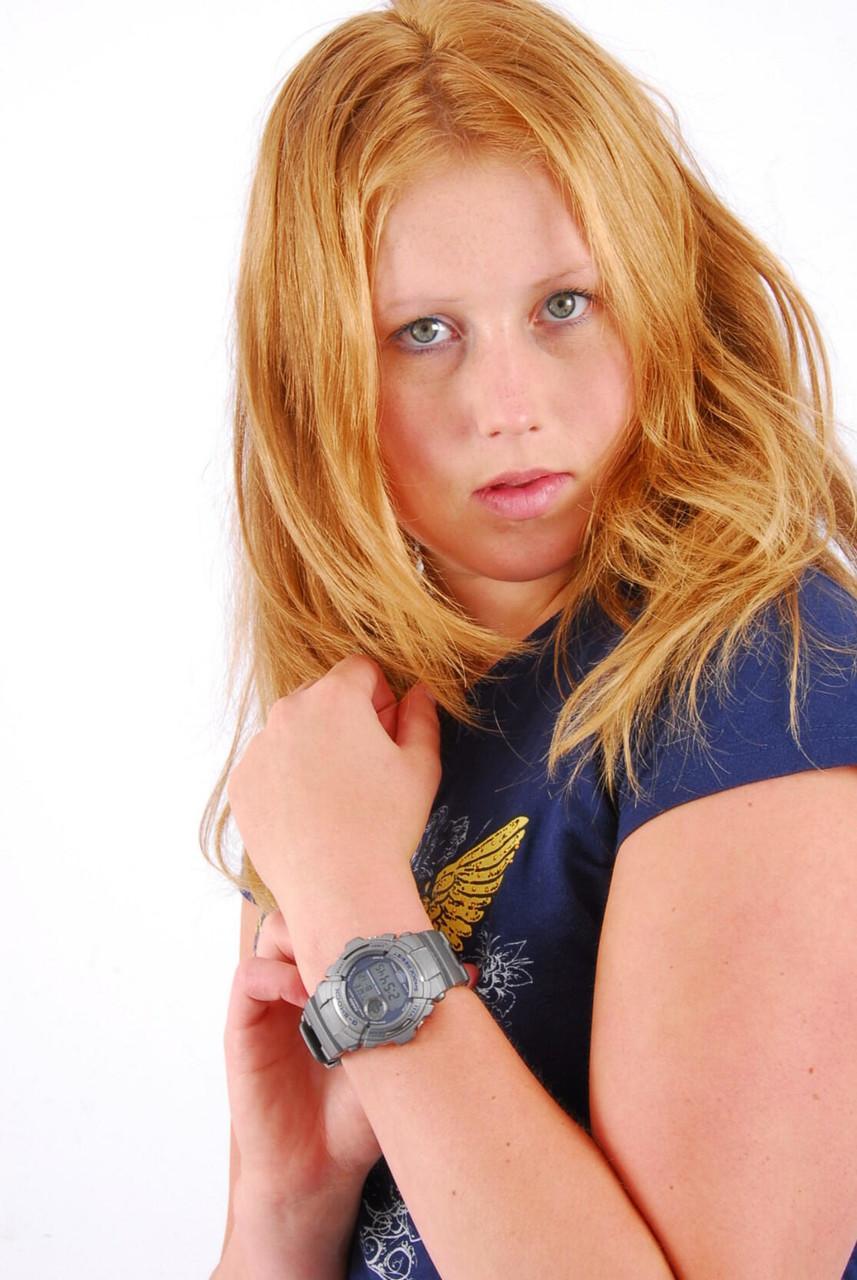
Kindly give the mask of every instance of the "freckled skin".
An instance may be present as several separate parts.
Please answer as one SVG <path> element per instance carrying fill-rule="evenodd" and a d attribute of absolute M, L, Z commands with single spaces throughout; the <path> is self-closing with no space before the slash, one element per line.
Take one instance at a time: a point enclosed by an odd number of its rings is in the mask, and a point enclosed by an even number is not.
<path fill-rule="evenodd" d="M 629 357 L 620 336 L 598 300 L 599 282 L 587 244 L 546 173 L 493 160 L 442 169 L 415 182 L 392 209 L 380 243 L 373 298 L 382 374 L 381 445 L 399 521 L 422 545 L 424 557 L 473 618 L 507 635 L 523 636 L 558 609 L 578 553 L 591 506 L 591 483 L 632 414 Z M 471 493 L 501 471 L 537 467 L 574 474 L 555 505 L 538 518 L 515 521 L 499 516 L 474 500 Z M 595 291 L 593 303 L 574 293 L 576 289 Z M 556 276 L 546 287 L 533 282 Z M 589 262 L 580 272 L 567 269 Z"/>

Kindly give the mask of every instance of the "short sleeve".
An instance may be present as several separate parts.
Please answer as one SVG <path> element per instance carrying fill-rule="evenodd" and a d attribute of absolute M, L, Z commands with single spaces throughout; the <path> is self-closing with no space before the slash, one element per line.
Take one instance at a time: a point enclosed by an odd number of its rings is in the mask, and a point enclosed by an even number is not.
<path fill-rule="evenodd" d="M 801 580 L 798 593 L 801 624 L 811 644 L 808 651 L 802 638 L 801 651 L 805 665 L 797 687 L 798 742 L 789 726 L 790 631 L 779 622 L 775 605 L 767 607 L 758 640 L 738 650 L 729 671 L 732 677 L 725 695 L 712 687 L 700 701 L 700 713 L 706 732 L 706 743 L 700 744 L 690 735 L 660 733 L 657 724 L 637 769 L 643 793 L 635 799 L 626 778 L 619 787 L 617 846 L 635 829 L 659 813 L 699 797 L 766 778 L 857 763 L 857 602 L 832 579 L 817 569 L 807 569 Z M 817 640 L 851 648 L 850 654 L 820 648 Z"/>

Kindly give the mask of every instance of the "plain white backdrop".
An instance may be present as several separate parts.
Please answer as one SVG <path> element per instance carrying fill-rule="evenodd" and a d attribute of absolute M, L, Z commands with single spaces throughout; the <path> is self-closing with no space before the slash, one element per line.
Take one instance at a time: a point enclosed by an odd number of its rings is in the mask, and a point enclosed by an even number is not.
<path fill-rule="evenodd" d="M 224 698 L 231 310 L 242 220 L 256 144 L 278 83 L 298 58 L 338 21 L 379 4 L 253 0 L 150 0 L 144 5 L 101 0 L 0 0 L 0 355 L 3 365 L 0 537 L 5 615 L 0 683 L 3 1028 L 0 1061 L 0 1273 L 11 1280 L 206 1280 L 219 1258 L 226 1210 L 229 1121 L 221 1045 L 226 1006 L 238 950 L 239 896 L 203 859 L 196 840 L 201 812 L 226 755 L 232 726 Z M 857 198 L 857 9 L 845 0 L 782 1 L 566 0 L 564 10 L 639 75 L 667 93 L 710 180 L 727 202 L 782 257 L 815 308 L 830 350 L 843 434 L 857 458 L 854 209 Z"/>

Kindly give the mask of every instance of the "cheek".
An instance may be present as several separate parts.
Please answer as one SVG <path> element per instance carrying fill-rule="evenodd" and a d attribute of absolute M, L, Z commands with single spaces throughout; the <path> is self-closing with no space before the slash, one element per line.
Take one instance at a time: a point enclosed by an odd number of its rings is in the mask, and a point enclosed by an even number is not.
<path fill-rule="evenodd" d="M 432 412 L 430 399 L 426 395 L 410 397 L 400 395 L 390 398 L 382 410 L 379 427 L 381 453 L 391 475 L 400 486 L 416 478 L 425 481 L 444 474 L 444 460 L 448 472 L 451 459 L 448 440 L 445 447 L 440 426 L 441 414 Z"/>
<path fill-rule="evenodd" d="M 630 362 L 624 350 L 618 342 L 597 353 L 587 367 L 581 370 L 581 377 L 575 389 L 577 404 L 576 416 L 591 454 L 595 459 L 614 441 L 628 423 L 633 411 L 633 398 Z"/>
<path fill-rule="evenodd" d="M 438 448 L 437 433 L 432 432 L 431 425 L 413 411 L 409 413 L 402 412 L 401 405 L 395 409 L 391 406 L 380 418 L 380 449 L 388 481 L 389 495 L 398 520 L 406 522 L 415 521 L 421 526 L 427 512 L 437 510 L 448 487 L 448 481 L 442 472 L 443 450 Z"/>
<path fill-rule="evenodd" d="M 410 468 L 413 455 L 419 444 L 410 420 L 400 409 L 392 406 L 385 410 L 380 419 L 380 442 L 382 457 L 392 477 L 398 481 Z"/>

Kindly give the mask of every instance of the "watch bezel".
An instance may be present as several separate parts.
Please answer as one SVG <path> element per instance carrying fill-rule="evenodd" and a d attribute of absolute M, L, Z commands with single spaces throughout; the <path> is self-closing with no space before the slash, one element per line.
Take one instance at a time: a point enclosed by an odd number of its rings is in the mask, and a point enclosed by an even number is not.
<path fill-rule="evenodd" d="M 418 993 L 423 979 L 410 955 L 393 940 L 384 945 L 369 944 L 365 939 L 360 946 L 354 948 L 353 954 L 340 961 L 340 967 L 336 977 L 326 978 L 319 986 L 317 994 L 320 1003 L 332 1003 L 338 1016 L 359 1038 L 359 1047 L 395 1042 L 399 1034 L 416 1029 L 434 1002 Z M 406 974 L 408 984 L 407 1003 L 399 1017 L 389 1021 L 375 1020 L 365 1015 L 357 1015 L 348 1000 L 348 980 L 355 966 L 367 958 L 388 959 L 392 955 L 394 961 Z"/>

